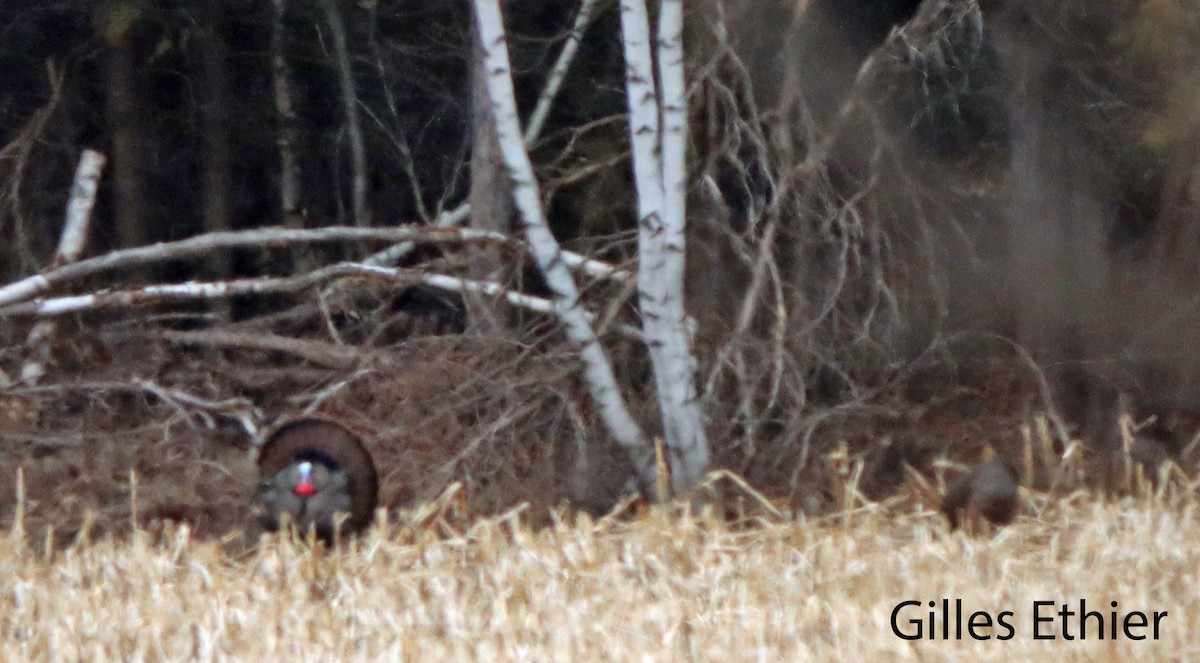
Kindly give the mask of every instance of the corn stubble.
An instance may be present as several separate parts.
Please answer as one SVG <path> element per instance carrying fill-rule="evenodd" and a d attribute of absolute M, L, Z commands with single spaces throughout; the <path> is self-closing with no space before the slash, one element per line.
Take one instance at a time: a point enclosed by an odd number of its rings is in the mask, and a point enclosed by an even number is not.
<path fill-rule="evenodd" d="M 93 541 L 85 535 L 64 551 L 27 539 L 18 529 L 0 539 L 0 660 L 622 660 L 689 661 L 826 660 L 1152 660 L 1200 655 L 1188 633 L 1198 628 L 1194 580 L 1200 573 L 1200 527 L 1191 504 L 1168 504 L 1160 497 L 1100 504 L 1093 500 L 1064 501 L 986 538 L 949 532 L 937 513 L 919 508 L 903 514 L 865 507 L 850 517 L 797 523 L 771 517 L 735 525 L 712 517 L 655 508 L 632 520 L 561 516 L 554 525 L 532 530 L 518 511 L 506 517 L 457 524 L 416 510 L 391 523 L 379 522 L 363 536 L 328 550 L 276 534 L 235 555 L 216 542 L 192 540 L 186 528 Z M 1034 641 L 1029 627 L 1034 599 L 1076 603 L 1081 597 L 1101 606 L 1114 599 L 1129 609 L 1170 610 L 1159 641 Z M 890 611 L 902 600 L 962 599 L 967 610 L 1014 611 L 1018 637 L 1008 641 L 901 641 L 889 629 Z"/>

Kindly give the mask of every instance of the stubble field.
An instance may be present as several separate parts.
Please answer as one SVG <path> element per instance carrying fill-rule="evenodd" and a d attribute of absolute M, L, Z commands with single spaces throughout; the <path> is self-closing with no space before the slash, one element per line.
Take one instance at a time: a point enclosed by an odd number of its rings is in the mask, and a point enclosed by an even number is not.
<path fill-rule="evenodd" d="M 1197 581 L 1200 576 L 1200 529 L 1191 497 L 1143 498 L 1104 503 L 1081 496 L 1029 513 L 1000 533 L 973 536 L 948 532 L 938 516 L 924 508 L 873 508 L 820 521 L 796 522 L 764 515 L 739 522 L 665 508 L 601 519 L 565 515 L 548 526 L 532 527 L 523 513 L 455 524 L 448 502 L 406 512 L 339 550 L 324 550 L 278 536 L 247 545 L 191 538 L 186 528 L 92 540 L 82 531 L 73 545 L 45 545 L 15 528 L 0 542 L 0 660 L 235 660 L 606 661 L 1005 660 L 1200 660 Z M 1081 599 L 1104 615 L 1106 636 L 1099 640 L 1094 617 L 1085 640 L 1063 638 L 1060 606 L 1077 611 Z M 1147 639 L 1109 638 L 1111 601 L 1123 621 L 1127 612 L 1164 612 L 1156 640 L 1150 626 L 1132 631 Z M 966 632 L 971 612 L 1002 618 L 1012 627 L 976 628 L 977 641 Z M 921 621 L 923 640 L 906 641 L 892 631 L 891 614 L 906 599 L 923 603 L 901 608 L 899 629 L 911 636 Z M 962 599 L 962 640 L 955 639 L 955 599 Z M 942 639 L 942 599 L 948 599 L 950 640 Z M 1050 620 L 1034 626 L 1034 601 L 1054 602 L 1037 613 Z M 1079 637 L 1077 614 L 1069 619 L 1068 633 Z M 930 640 L 928 601 L 937 602 Z"/>

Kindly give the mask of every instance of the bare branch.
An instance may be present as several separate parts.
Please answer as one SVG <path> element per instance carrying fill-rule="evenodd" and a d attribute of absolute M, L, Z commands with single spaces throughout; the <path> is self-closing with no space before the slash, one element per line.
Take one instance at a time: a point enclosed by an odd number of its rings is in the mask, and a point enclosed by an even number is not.
<path fill-rule="evenodd" d="M 496 282 L 472 280 L 438 274 L 428 274 L 422 280 L 425 284 L 446 290 L 465 293 L 477 293 L 482 295 L 502 297 L 508 302 L 519 307 L 541 313 L 556 314 L 554 303 L 550 300 L 513 291 Z"/>
<path fill-rule="evenodd" d="M 551 108 L 566 76 L 568 70 L 576 55 L 584 34 L 591 21 L 596 0 L 581 0 L 580 7 L 571 30 L 554 65 L 547 78 L 545 85 L 536 105 L 528 120 L 524 135 L 525 146 L 531 146 L 540 135 Z"/>
<path fill-rule="evenodd" d="M 191 282 L 179 284 L 156 284 L 121 290 L 113 290 L 0 306 L 0 318 L 31 315 L 41 317 L 51 317 L 76 312 L 115 308 L 134 308 L 172 302 L 227 298 L 237 296 L 297 292 L 345 278 L 379 279 L 402 285 L 423 284 L 449 291 L 464 293 L 476 293 L 500 298 L 509 304 L 535 312 L 559 316 L 559 310 L 553 301 L 514 291 L 498 283 L 466 279 L 442 274 L 431 274 L 400 268 L 389 268 L 357 263 L 339 263 L 304 275 L 289 277 L 268 277 L 212 282 Z M 623 325 L 615 325 L 611 328 L 618 333 L 635 340 L 641 340 L 641 333 L 636 329 Z M 589 322 L 595 319 L 594 313 L 584 312 Z"/>
<path fill-rule="evenodd" d="M 22 197 L 22 188 L 32 152 L 38 144 L 45 129 L 61 101 L 65 73 L 55 66 L 53 60 L 47 60 L 45 65 L 51 98 L 41 108 L 37 109 L 25 124 L 14 135 L 12 141 L 0 149 L 0 160 L 12 159 L 14 166 L 8 181 L 0 192 L 0 202 L 4 202 L 13 220 L 12 232 L 17 256 L 13 256 L 23 264 L 29 265 L 36 264 L 29 249 L 29 223 L 24 214 L 24 203 Z M 4 215 L 0 209 L 0 232 L 5 228 Z"/>
<path fill-rule="evenodd" d="M 211 282 L 193 282 L 178 284 L 158 284 L 123 290 L 104 291 L 82 295 L 74 295 L 9 305 L 0 307 L 0 317 L 28 315 L 49 317 L 78 312 L 114 308 L 128 308 L 154 305 L 176 301 L 215 300 L 244 295 L 296 292 L 339 278 L 369 275 L 366 270 L 350 268 L 346 265 L 335 265 L 300 276 L 292 277 L 268 277 Z"/>
<path fill-rule="evenodd" d="M 407 256 L 416 246 L 415 242 L 407 241 L 392 246 L 384 250 L 371 255 L 363 262 L 374 265 L 386 265 L 393 264 Z M 438 216 L 433 225 L 436 228 L 451 228 L 459 226 L 469 217 L 470 207 L 468 203 L 462 203 L 455 209 L 443 212 Z"/>
<path fill-rule="evenodd" d="M 192 415 L 184 405 L 189 405 L 199 409 L 195 415 L 201 418 L 209 429 L 215 428 L 216 424 L 208 412 L 214 412 L 220 415 L 236 419 L 250 437 L 255 438 L 261 427 L 263 415 L 247 398 L 235 398 L 218 401 L 207 399 L 175 389 L 167 388 L 148 380 L 138 379 L 133 381 L 133 386 L 149 393 L 163 401 L 189 421 Z"/>
<path fill-rule="evenodd" d="M 609 279 L 623 282 L 633 278 L 633 274 L 627 270 L 615 267 L 605 262 L 597 260 L 572 252 L 563 250 L 561 254 L 564 261 L 568 266 L 581 270 L 587 276 L 598 279 Z M 366 264 L 382 266 L 393 263 L 409 253 L 415 246 L 415 242 L 408 241 L 394 245 L 383 251 L 371 255 L 362 262 Z M 450 229 L 459 225 L 468 217 L 470 207 L 466 203 L 453 210 L 441 214 L 433 226 L 438 229 Z"/>
<path fill-rule="evenodd" d="M 509 304 L 532 311 L 558 316 L 558 311 L 553 301 L 513 291 L 498 283 L 487 281 L 470 280 L 439 274 L 426 274 L 420 279 L 424 284 L 455 292 L 473 292 L 494 297 L 500 297 Z M 628 325 L 619 324 L 615 325 L 607 324 L 603 328 L 609 328 L 621 335 L 634 340 L 642 340 L 642 333 L 637 329 Z M 585 313 L 589 322 L 596 323 L 597 315 L 589 311 Z"/>
<path fill-rule="evenodd" d="M 271 248 L 302 244 L 342 241 L 371 241 L 392 242 L 415 241 L 434 243 L 488 242 L 517 243 L 514 239 L 503 234 L 469 229 L 435 229 L 411 226 L 358 228 L 333 226 L 309 230 L 272 227 L 252 230 L 211 233 L 182 240 L 120 250 L 68 265 L 0 287 L 0 307 L 26 300 L 59 285 L 115 269 L 132 267 L 170 260 L 202 256 L 216 250 L 240 247 Z"/>
<path fill-rule="evenodd" d="M 296 356 L 315 364 L 337 370 L 345 370 L 351 368 L 358 360 L 361 353 L 357 349 L 306 339 L 293 338 L 258 332 L 249 333 L 212 330 L 186 331 L 177 331 L 167 330 L 162 332 L 162 338 L 169 342 L 184 345 L 195 345 L 280 352 Z"/>

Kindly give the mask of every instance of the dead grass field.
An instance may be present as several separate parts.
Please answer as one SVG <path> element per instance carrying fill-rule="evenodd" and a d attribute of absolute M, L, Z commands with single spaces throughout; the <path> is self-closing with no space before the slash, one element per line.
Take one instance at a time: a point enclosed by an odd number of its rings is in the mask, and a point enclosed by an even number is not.
<path fill-rule="evenodd" d="M 949 534 L 937 515 L 919 508 L 897 513 L 875 508 L 819 522 L 753 520 L 741 523 L 656 509 L 637 518 L 572 518 L 534 529 L 519 514 L 453 525 L 430 508 L 408 512 L 340 551 L 325 551 L 276 537 L 236 553 L 216 540 L 191 540 L 186 530 L 86 541 L 52 552 L 15 530 L 0 540 L 0 652 L 1 660 L 283 660 L 556 661 L 1052 660 L 1059 661 L 1200 660 L 1198 595 L 1200 523 L 1190 497 L 1171 504 L 1146 498 L 1106 503 L 1082 497 L 1060 503 L 989 538 Z M 1166 611 L 1159 640 L 1034 640 L 1031 609 L 1036 599 L 1078 605 L 1080 598 L 1107 614 L 1114 599 L 1125 610 Z M 890 611 L 903 600 L 962 599 L 965 612 L 1012 610 L 1013 639 L 904 642 L 891 632 Z M 926 619 L 924 607 L 905 614 Z"/>

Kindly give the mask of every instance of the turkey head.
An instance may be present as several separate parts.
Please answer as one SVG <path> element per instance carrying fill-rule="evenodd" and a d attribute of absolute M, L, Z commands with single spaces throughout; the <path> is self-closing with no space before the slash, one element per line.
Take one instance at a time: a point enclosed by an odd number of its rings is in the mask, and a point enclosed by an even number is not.
<path fill-rule="evenodd" d="M 258 493 L 263 527 L 275 531 L 288 519 L 304 534 L 312 528 L 323 541 L 331 542 L 337 532 L 350 533 L 360 531 L 370 523 L 377 502 L 378 480 L 372 458 L 359 437 L 342 423 L 319 417 L 303 417 L 286 421 L 269 434 L 259 453 L 258 466 L 259 472 Z"/>

